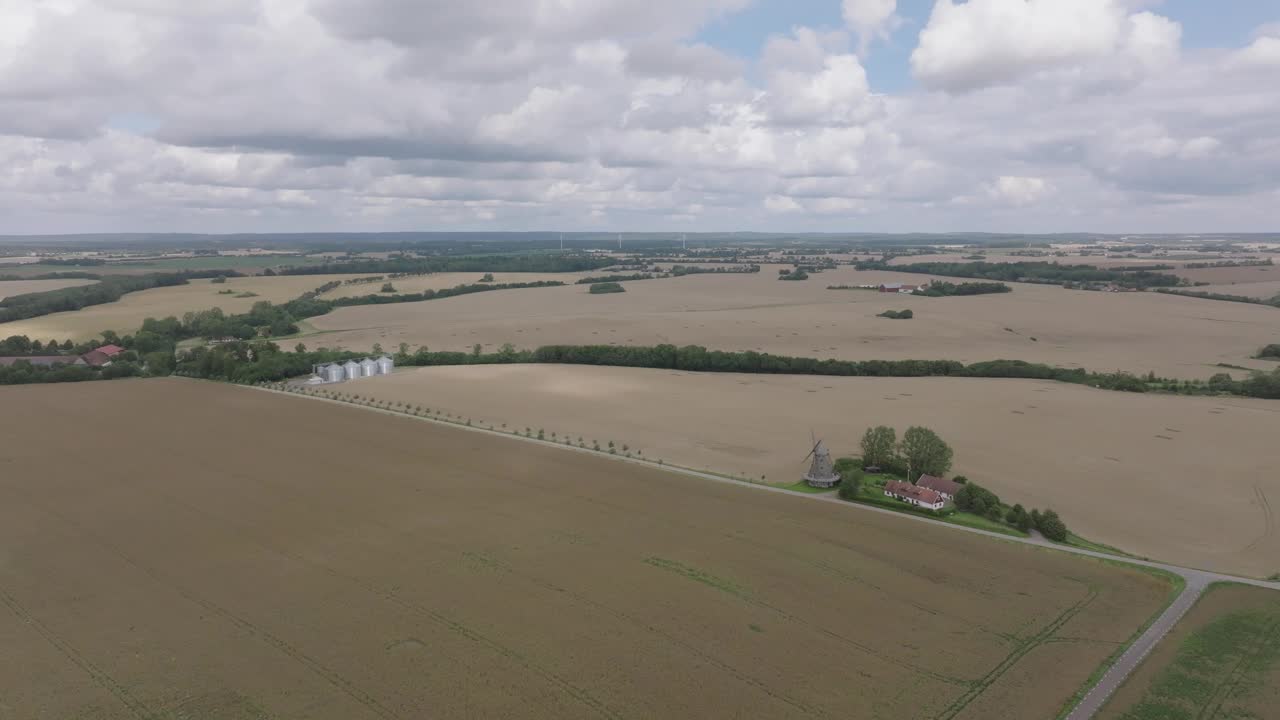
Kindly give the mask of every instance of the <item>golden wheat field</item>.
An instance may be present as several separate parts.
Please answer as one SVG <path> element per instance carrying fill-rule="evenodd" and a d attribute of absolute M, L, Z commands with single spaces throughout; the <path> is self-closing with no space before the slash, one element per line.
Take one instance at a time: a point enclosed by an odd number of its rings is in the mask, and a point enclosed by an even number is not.
<path fill-rule="evenodd" d="M 1016 707 L 1020 718 L 1052 718 L 1104 659 L 1163 605 L 1169 583 L 1140 571 L 805 498 L 780 495 L 330 403 L 220 384 L 162 379 L 0 388 L 0 403 L 27 408 L 1 417 L 0 494 L 0 694 L 7 717 L 20 718 L 313 718 L 317 720 L 452 718 L 879 718 L 986 719 Z"/>
<path fill-rule="evenodd" d="M 591 296 L 585 286 L 500 291 L 424 302 L 342 308 L 308 321 L 320 334 L 306 342 L 365 351 L 375 342 L 389 348 L 401 342 L 441 350 L 467 350 L 477 343 L 491 350 L 509 342 L 524 349 L 553 343 L 642 345 L 664 343 L 842 359 L 950 359 L 968 362 L 1007 358 L 1101 371 L 1122 370 L 1182 378 L 1204 378 L 1223 370 L 1218 363 L 1262 369 L 1270 366 L 1251 357 L 1280 333 L 1280 313 L 1274 308 L 1144 293 L 1109 293 L 1066 290 L 1055 286 L 1018 284 L 1007 294 L 944 298 L 917 297 L 863 290 L 827 290 L 826 285 L 922 282 L 926 276 L 886 272 L 859 272 L 845 266 L 798 282 L 777 281 L 777 266 L 765 266 L 761 273 L 746 275 L 701 275 L 625 283 L 626 293 Z M 907 308 L 916 313 L 913 320 L 890 320 L 876 316 L 885 310 Z"/>
<path fill-rule="evenodd" d="M 54 279 L 52 280 L 20 280 L 0 281 L 0 300 L 9 297 L 30 293 L 45 292 L 70 287 L 92 284 L 97 281 L 88 279 Z"/>
<path fill-rule="evenodd" d="M 157 288 L 126 294 L 116 302 L 85 307 L 77 311 L 57 313 L 29 319 L 0 324 L 0 336 L 25 335 L 33 339 L 83 340 L 92 338 L 105 330 L 112 330 L 122 335 L 136 331 L 147 317 L 181 316 L 186 312 L 222 308 L 227 314 L 247 312 L 258 301 L 286 302 L 329 281 L 358 277 L 353 275 L 304 276 L 257 276 L 228 278 L 225 283 L 216 284 L 207 279 L 192 279 L 185 285 Z M 248 298 L 236 296 L 252 293 Z"/>
<path fill-rule="evenodd" d="M 860 378 L 726 374 L 586 366 L 496 365 L 403 369 L 395 374 L 336 385 L 335 391 L 440 410 L 498 428 L 554 432 L 558 440 L 624 444 L 648 458 L 766 482 L 789 484 L 801 480 L 811 431 L 825 440 L 837 456 L 857 454 L 860 435 L 872 425 L 929 426 L 955 447 L 955 472 L 994 490 L 1008 502 L 1057 510 L 1077 534 L 1133 553 L 1183 565 L 1254 576 L 1280 572 L 1280 530 L 1274 508 L 1280 507 L 1280 474 L 1274 473 L 1274 445 L 1280 434 L 1280 404 L 1264 400 L 1131 394 L 1044 381 L 952 378 Z"/>

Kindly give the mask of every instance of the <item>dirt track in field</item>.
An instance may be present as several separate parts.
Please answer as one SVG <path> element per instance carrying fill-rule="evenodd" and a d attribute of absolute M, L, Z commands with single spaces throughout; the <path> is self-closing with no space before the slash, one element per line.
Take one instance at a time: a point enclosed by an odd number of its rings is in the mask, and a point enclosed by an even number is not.
<path fill-rule="evenodd" d="M 835 454 L 856 454 L 860 435 L 870 426 L 887 423 L 901 431 L 915 423 L 933 428 L 956 448 L 955 470 L 1027 507 L 1055 508 L 1078 534 L 1137 554 L 1192 567 L 1257 576 L 1280 572 L 1280 533 L 1269 507 L 1280 507 L 1280 477 L 1270 470 L 1272 448 L 1280 432 L 1280 407 L 1274 401 L 1119 393 L 1066 384 L 1025 380 L 942 378 L 852 378 L 701 373 L 583 366 L 512 365 L 416 368 L 336 386 L 337 391 L 439 409 L 489 424 L 537 430 L 632 446 L 648 456 L 699 469 L 783 483 L 799 481 L 811 430 L 824 438 Z"/>
<path fill-rule="evenodd" d="M 308 322 L 321 332 L 307 343 L 367 351 L 375 342 L 391 348 L 401 342 L 443 350 L 469 350 L 476 342 L 493 350 L 505 343 L 527 348 L 553 343 L 696 344 L 723 350 L 754 350 L 778 354 L 853 359 L 951 359 L 968 362 L 1008 358 L 1102 371 L 1124 370 L 1172 377 L 1207 379 L 1224 363 L 1252 368 L 1271 367 L 1250 357 L 1280 331 L 1280 313 L 1273 308 L 1145 293 L 1108 293 L 1065 290 L 1057 286 L 1019 285 L 1009 294 L 934 299 L 858 290 L 825 290 L 826 285 L 921 282 L 926 276 L 887 272 L 857 272 L 845 266 L 796 283 L 776 280 L 776 266 L 766 266 L 760 274 L 687 277 L 629 282 L 626 293 L 590 296 L 584 286 L 503 291 L 416 303 L 342 308 Z M 916 318 L 898 321 L 876 317 L 882 310 L 912 308 Z"/>
<path fill-rule="evenodd" d="M 1050 718 L 1106 655 L 1162 604 L 1168 586 L 1137 571 L 798 498 L 778 496 L 360 410 L 240 388 L 172 379 L 0 388 L 0 403 L 25 409 L 0 420 L 0 626 L 0 701 L 11 716 L 104 719 L 146 717 L 255 718 L 675 717 L 990 718 L 1017 707 L 1019 718 Z M 85 408 L 112 408 L 112 423 Z"/>

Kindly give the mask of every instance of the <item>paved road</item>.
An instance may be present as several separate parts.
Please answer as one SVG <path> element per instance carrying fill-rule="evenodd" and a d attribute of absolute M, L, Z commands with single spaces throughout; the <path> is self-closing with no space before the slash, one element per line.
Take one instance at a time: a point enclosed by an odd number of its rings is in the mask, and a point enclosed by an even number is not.
<path fill-rule="evenodd" d="M 1184 590 L 1144 633 L 1136 640 L 1067 716 L 1066 720 L 1087 720 L 1093 717 L 1111 695 L 1196 601 L 1209 585 L 1215 582 L 1234 582 L 1280 591 L 1280 583 L 1125 557 L 1052 543 L 1037 534 L 1029 539 L 959 525 L 939 522 L 929 518 L 841 500 L 832 493 L 814 494 L 799 492 L 689 469 L 660 464 L 654 461 L 603 454 L 597 451 L 476 427 L 470 427 L 446 421 L 407 415 L 400 412 L 357 406 L 369 410 L 420 421 L 448 425 L 455 428 L 513 439 L 650 467 L 740 487 L 783 494 L 812 501 L 834 503 L 852 510 L 881 513 L 905 520 L 921 522 L 958 531 L 979 534 L 1003 541 L 1032 545 L 1056 551 L 1160 569 L 1183 577 L 1186 582 Z M 311 399 L 345 405 L 350 403 L 291 392 L 252 388 L 272 392 L 301 396 Z"/>
<path fill-rule="evenodd" d="M 1065 720 L 1086 720 L 1093 717 L 1105 704 L 1108 699 L 1191 607 L 1203 593 L 1209 583 L 1204 577 L 1197 577 L 1194 581 L 1189 578 L 1184 590 L 1169 607 L 1122 655 L 1067 716 Z"/>

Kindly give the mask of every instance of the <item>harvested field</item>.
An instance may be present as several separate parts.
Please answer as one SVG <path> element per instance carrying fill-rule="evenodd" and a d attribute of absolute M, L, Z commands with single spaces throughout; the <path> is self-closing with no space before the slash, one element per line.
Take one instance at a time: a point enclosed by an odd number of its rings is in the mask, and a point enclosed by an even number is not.
<path fill-rule="evenodd" d="M 1213 285 L 1231 285 L 1236 286 L 1255 283 L 1267 283 L 1280 281 L 1280 264 L 1268 266 L 1257 266 L 1187 269 L 1178 270 L 1173 273 L 1195 282 L 1207 282 Z M 1244 292 L 1237 292 L 1234 294 L 1249 294 Z M 1207 289 L 1205 288 L 1190 288 L 1194 289 Z"/>
<path fill-rule="evenodd" d="M 1259 282 L 1239 282 L 1187 288 L 1189 291 L 1219 293 L 1264 299 L 1269 299 L 1280 295 L 1280 279 Z"/>
<path fill-rule="evenodd" d="M 90 306 L 77 311 L 59 313 L 7 323 L 0 323 L 0 337 L 18 334 L 37 339 L 65 339 L 82 340 L 94 337 L 105 330 L 112 330 L 122 335 L 136 331 L 147 317 L 181 316 L 186 312 L 220 307 L 228 314 L 248 311 L 255 302 L 264 301 L 281 302 L 290 300 L 329 281 L 357 277 L 353 275 L 289 276 L 228 278 L 225 283 L 214 284 L 208 279 L 191 280 L 187 285 L 158 288 L 127 294 L 114 303 Z M 253 297 L 239 298 L 235 295 L 253 292 Z M 234 292 L 224 295 L 219 293 L 227 290 Z"/>
<path fill-rule="evenodd" d="M 699 373 L 590 366 L 509 365 L 415 368 L 339 386 L 338 391 L 438 409 L 498 427 L 544 429 L 549 434 L 629 445 L 655 460 L 782 484 L 799 481 L 811 429 L 825 439 L 835 455 L 855 454 L 865 428 L 884 423 L 902 430 L 919 423 L 938 431 L 956 450 L 956 471 L 1027 507 L 1055 508 L 1078 534 L 1137 554 L 1189 566 L 1261 577 L 1280 570 L 1280 531 L 1272 507 L 1280 507 L 1280 480 L 1271 460 L 1280 430 L 1280 406 L 1275 401 L 1130 394 L 1059 383 L 1024 380 L 943 378 L 853 378 Z"/>
<path fill-rule="evenodd" d="M 1098 715 L 1101 720 L 1166 720 L 1170 718 L 1273 718 L 1280 703 L 1280 592 L 1233 584 L 1212 586 L 1118 691 Z"/>
<path fill-rule="evenodd" d="M 476 342 L 493 350 L 507 342 L 526 349 L 548 343 L 697 344 L 718 349 L 849 359 L 950 359 L 968 362 L 1006 358 L 1103 371 L 1124 370 L 1173 377 L 1206 379 L 1223 363 L 1262 369 L 1268 366 L 1250 357 L 1280 329 L 1280 314 L 1273 308 L 1146 293 L 1108 293 L 1065 290 L 1055 286 L 1019 284 L 1012 293 L 969 297 L 932 298 L 854 290 L 826 290 L 826 285 L 920 282 L 928 276 L 886 272 L 858 272 L 846 266 L 799 282 L 776 281 L 777 266 L 765 266 L 759 274 L 694 276 L 629 282 L 626 293 L 590 296 L 584 286 L 514 290 L 413 303 L 342 308 L 308 322 L 323 334 L 323 345 L 366 351 L 375 341 L 388 348 L 402 342 L 438 350 L 469 350 Z M 886 309 L 913 309 L 915 319 L 896 323 L 875 316 Z"/>
<path fill-rule="evenodd" d="M 429 289 L 437 290 L 455 287 L 461 285 L 480 284 L 480 279 L 485 273 L 462 273 L 448 272 L 388 279 L 381 281 L 341 286 L 322 295 L 323 299 L 333 299 L 343 297 L 355 297 L 373 294 L 380 295 L 396 295 L 422 292 Z M 582 276 L 608 274 L 608 273 L 500 273 L 492 273 L 494 279 L 492 284 L 515 283 L 526 283 L 544 281 L 557 281 L 572 285 Z M 395 293 L 380 293 L 383 282 L 391 282 L 396 291 Z"/>
<path fill-rule="evenodd" d="M 578 453 L 315 401 L 229 386 L 171 379 L 0 388 L 0 403 L 25 411 L 0 415 L 0 459 L 0 651 L 12 661 L 0 678 L 0 695 L 12 717 L 116 719 L 141 717 L 258 718 L 642 718 L 669 717 L 990 718 L 1015 709 L 1018 718 L 1051 718 L 1099 663 L 1164 603 L 1167 582 L 1134 570 L 820 502 L 670 474 Z M 113 408 L 117 422 L 104 423 L 83 408 Z"/>
<path fill-rule="evenodd" d="M 92 284 L 98 281 L 87 279 L 54 279 L 52 280 L 24 280 L 0 281 L 0 301 L 5 298 L 28 293 L 44 292 L 64 288 Z"/>

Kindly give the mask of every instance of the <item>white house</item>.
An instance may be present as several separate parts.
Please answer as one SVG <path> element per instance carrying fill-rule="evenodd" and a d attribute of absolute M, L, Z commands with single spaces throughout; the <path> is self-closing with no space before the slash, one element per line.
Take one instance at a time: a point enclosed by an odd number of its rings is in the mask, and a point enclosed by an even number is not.
<path fill-rule="evenodd" d="M 890 480 L 884 487 L 884 495 L 893 497 L 909 504 L 932 510 L 940 510 L 945 505 L 945 501 L 940 494 L 932 490 L 919 487 L 908 482 Z"/>

